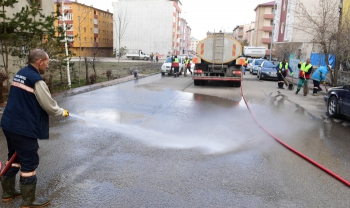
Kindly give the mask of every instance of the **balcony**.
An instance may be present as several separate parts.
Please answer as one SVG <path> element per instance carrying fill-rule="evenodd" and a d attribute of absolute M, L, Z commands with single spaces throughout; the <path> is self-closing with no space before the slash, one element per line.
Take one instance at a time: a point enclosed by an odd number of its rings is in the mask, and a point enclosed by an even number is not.
<path fill-rule="evenodd" d="M 271 42 L 271 38 L 262 38 L 262 43 L 265 44 L 270 44 Z"/>
<path fill-rule="evenodd" d="M 269 20 L 273 20 L 274 18 L 274 14 L 264 14 L 264 19 Z"/>
<path fill-rule="evenodd" d="M 271 26 L 263 26 L 263 31 L 266 32 L 272 32 L 272 28 L 274 27 Z"/>

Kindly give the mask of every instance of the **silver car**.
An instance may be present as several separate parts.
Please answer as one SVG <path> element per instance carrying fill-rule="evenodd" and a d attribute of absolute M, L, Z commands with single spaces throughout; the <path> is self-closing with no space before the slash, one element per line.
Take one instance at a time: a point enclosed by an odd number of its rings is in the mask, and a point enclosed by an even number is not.
<path fill-rule="evenodd" d="M 258 72 L 258 67 L 263 63 L 261 62 L 265 61 L 265 59 L 254 59 L 252 63 L 252 68 L 251 66 L 250 73 L 253 74 L 257 74 Z"/>

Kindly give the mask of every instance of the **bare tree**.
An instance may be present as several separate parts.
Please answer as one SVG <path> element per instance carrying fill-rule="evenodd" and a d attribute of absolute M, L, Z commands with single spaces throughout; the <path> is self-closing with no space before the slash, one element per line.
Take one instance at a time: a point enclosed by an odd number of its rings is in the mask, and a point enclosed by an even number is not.
<path fill-rule="evenodd" d="M 303 31 L 305 33 L 309 34 L 311 38 L 315 44 L 319 44 L 322 52 L 325 56 L 325 62 L 327 66 L 329 63 L 329 59 L 328 61 L 329 54 L 335 54 L 338 58 L 340 54 L 337 48 L 337 37 L 338 29 L 339 11 L 338 13 L 339 0 L 319 0 L 317 4 L 311 7 L 306 5 L 300 0 L 292 0 L 295 5 L 294 10 L 295 17 L 299 20 L 294 24 L 294 29 Z M 334 80 L 332 72 L 330 74 L 333 85 L 336 85 L 336 80 Z M 339 69 L 335 69 L 336 72 Z"/>
<path fill-rule="evenodd" d="M 302 45 L 302 43 L 298 43 L 292 42 L 290 43 L 276 44 L 274 45 L 274 49 L 276 56 L 277 59 L 282 61 L 284 59 L 289 59 L 287 58 L 291 55 L 289 54 L 297 54 L 298 59 L 299 58 L 306 54 L 300 49 Z"/>
<path fill-rule="evenodd" d="M 118 43 L 118 51 L 116 52 L 121 53 L 121 41 L 124 35 L 130 21 L 130 16 L 129 18 L 127 7 L 124 5 L 119 1 L 117 10 L 116 14 L 117 13 L 116 19 L 114 21 Z M 118 53 L 118 61 L 119 63 L 120 57 L 120 56 Z"/>
<path fill-rule="evenodd" d="M 78 86 L 80 86 L 81 63 L 82 43 L 82 39 L 83 31 L 81 27 L 82 23 L 86 21 L 88 14 L 88 12 L 87 11 L 82 13 L 82 16 L 78 16 L 78 29 L 77 40 L 79 44 L 79 59 L 78 76 Z M 86 33 L 86 30 L 83 32 Z"/>

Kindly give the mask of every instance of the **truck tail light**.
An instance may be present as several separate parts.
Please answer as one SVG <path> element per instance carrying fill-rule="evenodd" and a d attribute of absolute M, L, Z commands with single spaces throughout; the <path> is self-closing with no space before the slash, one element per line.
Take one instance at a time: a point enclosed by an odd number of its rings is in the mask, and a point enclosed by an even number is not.
<path fill-rule="evenodd" d="M 242 73 L 242 71 L 238 70 L 236 71 L 232 71 L 233 74 L 237 75 L 241 75 Z"/>
<path fill-rule="evenodd" d="M 194 73 L 199 74 L 203 73 L 202 72 L 202 70 L 194 70 Z"/>

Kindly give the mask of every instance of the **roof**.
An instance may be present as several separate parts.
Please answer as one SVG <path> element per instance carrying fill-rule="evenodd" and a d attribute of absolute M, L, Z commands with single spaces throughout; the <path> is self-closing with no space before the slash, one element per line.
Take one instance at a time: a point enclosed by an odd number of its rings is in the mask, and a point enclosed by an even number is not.
<path fill-rule="evenodd" d="M 270 2 L 259 4 L 255 7 L 254 11 L 255 11 L 259 8 L 257 7 L 263 7 L 274 6 L 275 2 L 276 1 L 272 1 Z"/>

